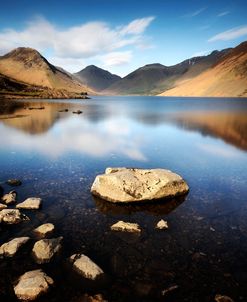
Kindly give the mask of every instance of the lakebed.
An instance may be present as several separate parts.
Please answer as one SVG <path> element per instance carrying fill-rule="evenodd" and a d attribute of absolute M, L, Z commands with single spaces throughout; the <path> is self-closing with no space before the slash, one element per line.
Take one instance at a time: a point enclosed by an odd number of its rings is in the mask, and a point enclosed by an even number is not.
<path fill-rule="evenodd" d="M 55 236 L 63 236 L 63 249 L 60 258 L 49 264 L 38 266 L 32 259 L 28 247 L 14 258 L 0 260 L 0 299 L 6 301 L 16 301 L 12 285 L 18 277 L 27 271 L 41 267 L 54 281 L 54 286 L 46 296 L 41 297 L 39 301 L 83 301 L 85 292 L 90 295 L 100 294 L 109 301 L 213 301 L 216 294 L 226 295 L 237 301 L 245 301 L 247 297 L 246 283 L 247 277 L 247 206 L 246 202 L 247 134 L 247 99 L 209 98 L 116 97 L 97 96 L 89 100 L 22 101 L 1 111 L 0 120 L 1 143 L 0 150 L 1 181 L 6 193 L 12 189 L 3 182 L 11 178 L 20 178 L 23 185 L 16 187 L 19 203 L 32 195 L 43 199 L 42 210 L 24 212 L 30 217 L 30 221 L 12 227 L 0 226 L 0 245 L 13 237 L 30 236 L 33 229 L 43 223 L 52 222 L 55 226 Z M 106 167 L 165 168 L 184 176 L 191 190 L 187 196 L 169 201 L 131 206 L 114 205 L 92 197 L 90 189 L 96 175 L 103 173 Z M 107 274 L 107 281 L 102 284 L 84 285 L 69 274 L 65 259 L 76 253 L 84 253 L 96 262 Z M 137 235 L 111 231 L 110 226 L 120 220 L 137 223 L 141 226 L 141 233 Z M 160 218 L 168 222 L 168 229 L 158 231 L 155 227 Z M 81 115 L 72 113 L 81 110 Z"/>

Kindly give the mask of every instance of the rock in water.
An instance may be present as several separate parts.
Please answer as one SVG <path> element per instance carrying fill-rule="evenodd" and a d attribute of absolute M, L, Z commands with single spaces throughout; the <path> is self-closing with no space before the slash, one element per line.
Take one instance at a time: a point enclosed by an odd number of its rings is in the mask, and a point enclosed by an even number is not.
<path fill-rule="evenodd" d="M 73 264 L 73 268 L 81 275 L 86 279 L 95 280 L 100 277 L 104 274 L 103 270 L 88 257 L 86 255 L 82 254 L 73 254 L 69 259 L 72 264 Z"/>
<path fill-rule="evenodd" d="M 27 301 L 31 301 L 34 300 L 43 294 L 47 292 L 50 286 L 54 283 L 53 279 L 48 276 L 40 269 L 36 270 L 35 270 L 27 272 L 20 277 L 17 284 L 14 288 L 14 291 L 18 299 Z"/>
<path fill-rule="evenodd" d="M 0 203 L 0 210 L 7 208 L 7 205 Z"/>
<path fill-rule="evenodd" d="M 40 199 L 42 198 L 31 197 L 29 198 L 28 198 L 24 201 L 23 202 L 16 205 L 16 208 L 25 209 L 39 209 L 41 205 L 42 200 Z"/>
<path fill-rule="evenodd" d="M 16 202 L 16 199 L 17 195 L 16 191 L 10 191 L 10 192 L 6 194 L 2 197 L 2 201 L 6 204 L 12 204 Z"/>
<path fill-rule="evenodd" d="M 218 302 L 234 302 L 233 299 L 232 300 L 229 296 L 225 296 L 217 294 L 215 297 L 215 301 Z"/>
<path fill-rule="evenodd" d="M 168 229 L 168 226 L 167 221 L 165 221 L 162 219 L 157 223 L 156 228 L 161 230 L 166 229 Z"/>
<path fill-rule="evenodd" d="M 40 237 L 44 238 L 45 237 L 52 234 L 55 228 L 53 224 L 52 223 L 48 223 L 41 225 L 32 231 Z"/>
<path fill-rule="evenodd" d="M 111 230 L 116 231 L 121 231 L 135 233 L 140 233 L 141 231 L 140 226 L 136 223 L 131 223 L 120 221 L 118 221 L 118 222 L 111 226 Z"/>
<path fill-rule="evenodd" d="M 2 255 L 6 257 L 13 257 L 17 252 L 20 248 L 22 246 L 31 238 L 28 237 L 18 237 L 20 238 L 16 238 L 8 242 L 3 244 L 0 248 L 0 255 Z"/>
<path fill-rule="evenodd" d="M 188 185 L 182 177 L 168 170 L 160 169 L 143 169 L 121 168 L 106 168 L 105 174 L 97 176 L 91 188 L 91 193 L 103 199 L 113 202 L 127 202 L 149 201 L 164 198 L 169 198 L 185 194 L 189 191 Z"/>
<path fill-rule="evenodd" d="M 25 215 L 21 213 L 18 209 L 4 209 L 0 211 L 0 223 L 11 224 L 15 224 L 19 223 L 23 221 L 29 220 L 29 218 Z"/>
<path fill-rule="evenodd" d="M 37 241 L 34 245 L 33 250 L 32 248 L 32 253 L 36 262 L 39 264 L 46 263 L 50 262 L 53 257 L 60 251 L 62 247 L 61 242 L 63 238 L 64 237 L 57 237 L 59 238 L 49 239 L 44 239 Z"/>
<path fill-rule="evenodd" d="M 17 179 L 9 179 L 9 181 L 8 179 L 6 183 L 11 186 L 20 186 L 22 184 L 21 180 Z"/>

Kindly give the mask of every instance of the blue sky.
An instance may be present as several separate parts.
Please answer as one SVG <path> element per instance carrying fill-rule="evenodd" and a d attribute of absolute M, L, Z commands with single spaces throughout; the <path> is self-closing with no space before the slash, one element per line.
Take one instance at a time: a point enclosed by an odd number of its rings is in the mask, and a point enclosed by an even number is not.
<path fill-rule="evenodd" d="M 247 39 L 247 1 L 235 0 L 202 1 L 196 0 L 165 0 L 161 1 L 155 0 L 149 1 L 119 0 L 43 1 L 12 0 L 1 4 L 0 17 L 0 55 L 20 46 L 28 46 L 37 49 L 52 63 L 62 67 L 71 72 L 76 72 L 88 65 L 93 64 L 123 76 L 143 65 L 157 62 L 167 65 L 172 65 L 193 56 L 207 54 L 216 49 L 221 49 L 235 46 Z"/>

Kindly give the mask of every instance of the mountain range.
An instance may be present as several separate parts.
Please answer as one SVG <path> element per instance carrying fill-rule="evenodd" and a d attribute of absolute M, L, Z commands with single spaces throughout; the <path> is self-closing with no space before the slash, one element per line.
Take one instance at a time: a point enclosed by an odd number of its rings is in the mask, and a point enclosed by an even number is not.
<path fill-rule="evenodd" d="M 234 48 L 230 48 L 219 51 L 213 51 L 210 55 L 194 57 L 172 66 L 166 66 L 158 63 L 145 65 L 141 67 L 122 78 L 96 66 L 91 65 L 74 74 L 72 74 L 59 67 L 57 67 L 48 62 L 39 52 L 33 49 L 21 47 L 13 50 L 0 58 L 0 94 L 9 96 L 13 95 L 29 97 L 52 98 L 68 98 L 85 97 L 85 94 L 124 95 L 149 95 L 172 96 L 200 96 L 243 97 L 247 97 L 247 40 Z"/>

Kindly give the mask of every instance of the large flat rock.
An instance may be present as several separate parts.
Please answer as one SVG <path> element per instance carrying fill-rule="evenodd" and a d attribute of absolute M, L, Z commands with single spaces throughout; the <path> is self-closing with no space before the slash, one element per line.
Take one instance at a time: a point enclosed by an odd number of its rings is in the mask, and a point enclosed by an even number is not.
<path fill-rule="evenodd" d="M 29 218 L 25 215 L 21 213 L 18 209 L 4 209 L 0 211 L 0 223 L 9 224 L 17 224 L 23 221 L 29 220 Z"/>
<path fill-rule="evenodd" d="M 41 205 L 42 200 L 40 199 L 42 198 L 31 197 L 29 198 L 28 198 L 24 201 L 23 202 L 16 205 L 16 208 L 25 209 L 39 209 Z"/>
<path fill-rule="evenodd" d="M 40 240 L 35 243 L 33 248 L 32 251 L 33 256 L 36 262 L 39 264 L 47 263 L 51 261 L 54 256 L 60 251 L 62 247 L 61 243 L 63 239 L 63 237 L 57 237 L 59 238 L 48 239 L 44 239 Z"/>
<path fill-rule="evenodd" d="M 189 187 L 183 178 L 177 174 L 165 169 L 145 169 L 123 168 L 107 168 L 104 174 L 97 176 L 91 188 L 91 193 L 94 195 L 111 202 L 133 202 L 148 201 L 166 198 L 171 198 L 177 196 L 186 194 L 189 190 Z"/>

